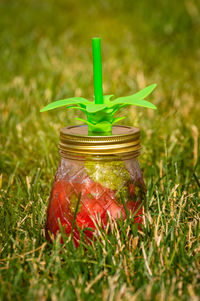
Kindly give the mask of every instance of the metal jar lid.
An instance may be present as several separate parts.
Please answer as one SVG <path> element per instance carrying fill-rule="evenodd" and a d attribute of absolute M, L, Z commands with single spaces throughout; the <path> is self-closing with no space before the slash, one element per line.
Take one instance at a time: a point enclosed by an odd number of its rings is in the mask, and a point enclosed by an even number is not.
<path fill-rule="evenodd" d="M 74 126 L 62 128 L 60 132 L 60 139 L 59 148 L 61 156 L 66 157 L 67 154 L 70 155 L 76 154 L 81 155 L 100 155 L 104 156 L 119 155 L 127 155 L 129 154 L 134 157 L 138 156 L 141 148 L 140 143 L 140 132 L 138 128 L 127 126 L 113 126 L 112 131 L 112 135 L 106 136 L 88 136 L 88 129 L 87 125 L 82 125 L 80 126 Z"/>

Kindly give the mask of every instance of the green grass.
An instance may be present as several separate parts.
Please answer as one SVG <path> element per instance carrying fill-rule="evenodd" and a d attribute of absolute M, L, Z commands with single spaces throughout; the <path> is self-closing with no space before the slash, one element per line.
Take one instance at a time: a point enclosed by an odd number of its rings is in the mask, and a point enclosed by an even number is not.
<path fill-rule="evenodd" d="M 114 1 L 109 0 L 93 1 L 36 0 L 10 1 L 2 0 L 0 4 L 0 61 L 1 155 L 0 248 L 1 252 L 0 265 L 0 300 L 189 300 L 198 300 L 200 296 L 200 173 L 199 157 L 200 105 L 199 99 L 200 61 L 199 57 L 200 29 L 200 8 L 195 0 L 177 1 Z M 50 101 L 71 96 L 82 96 L 91 99 L 93 94 L 91 37 L 98 35 L 102 37 L 102 48 L 104 93 L 119 96 L 131 94 L 148 84 L 156 82 L 159 86 L 150 100 L 159 107 L 156 112 L 138 108 L 123 109 L 128 116 L 124 123 L 141 128 L 143 150 L 140 160 L 148 191 L 147 198 L 146 225 L 140 233 L 130 232 L 131 238 L 128 242 L 125 235 L 129 228 L 125 228 L 120 237 L 116 229 L 108 236 L 104 233 L 105 239 L 96 243 L 86 251 L 82 247 L 75 251 L 71 243 L 67 243 L 65 248 L 59 245 L 59 240 L 52 245 L 47 244 L 44 235 L 46 212 L 51 185 L 59 160 L 57 148 L 60 127 L 74 124 L 74 113 L 61 110 L 42 114 L 38 111 Z"/>

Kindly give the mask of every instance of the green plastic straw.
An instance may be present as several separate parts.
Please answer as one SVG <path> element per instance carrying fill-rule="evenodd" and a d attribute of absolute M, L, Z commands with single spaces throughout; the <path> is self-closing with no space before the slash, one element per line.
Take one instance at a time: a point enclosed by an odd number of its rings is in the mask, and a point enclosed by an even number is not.
<path fill-rule="evenodd" d="M 92 38 L 93 52 L 93 70 L 94 84 L 94 88 L 95 104 L 103 104 L 103 96 L 102 77 L 102 73 L 101 54 L 101 39 L 99 38 Z"/>

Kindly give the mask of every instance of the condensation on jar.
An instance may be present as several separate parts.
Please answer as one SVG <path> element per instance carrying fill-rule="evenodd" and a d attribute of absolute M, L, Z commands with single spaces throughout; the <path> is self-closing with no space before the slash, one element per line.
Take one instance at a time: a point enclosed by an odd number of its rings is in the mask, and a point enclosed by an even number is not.
<path fill-rule="evenodd" d="M 140 152 L 140 133 L 139 129 L 127 126 L 113 126 L 112 136 L 88 136 L 88 131 L 87 126 L 74 126 L 61 129 L 60 136 L 59 150 L 60 154 L 60 162 L 55 177 L 50 197 L 47 214 L 46 231 L 46 237 L 48 240 L 60 232 L 61 226 L 68 237 L 72 231 L 72 222 L 76 213 L 73 231 L 73 237 L 75 245 L 78 246 L 80 237 L 80 229 L 85 228 L 84 234 L 86 238 L 92 239 L 95 231 L 95 224 L 100 222 L 102 227 L 106 227 L 108 222 L 109 218 L 117 220 L 119 218 L 127 219 L 127 209 L 133 220 L 132 222 L 138 226 L 143 223 L 144 206 L 146 190 L 138 160 L 137 158 Z M 78 208 L 77 204 L 80 197 Z"/>

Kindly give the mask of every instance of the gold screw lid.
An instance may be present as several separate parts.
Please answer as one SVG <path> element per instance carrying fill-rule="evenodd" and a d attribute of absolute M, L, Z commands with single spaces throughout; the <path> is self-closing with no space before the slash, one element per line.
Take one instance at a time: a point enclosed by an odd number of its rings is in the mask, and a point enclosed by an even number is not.
<path fill-rule="evenodd" d="M 74 126 L 62 128 L 60 132 L 60 139 L 59 148 L 61 156 L 65 157 L 68 154 L 93 155 L 104 155 L 102 156 L 111 155 L 115 155 L 119 154 L 124 155 L 130 154 L 132 156 L 138 156 L 141 148 L 140 143 L 140 132 L 138 128 L 127 126 L 113 126 L 112 131 L 112 135 L 106 136 L 88 136 L 88 129 L 87 125 L 82 125 L 80 126 Z"/>

